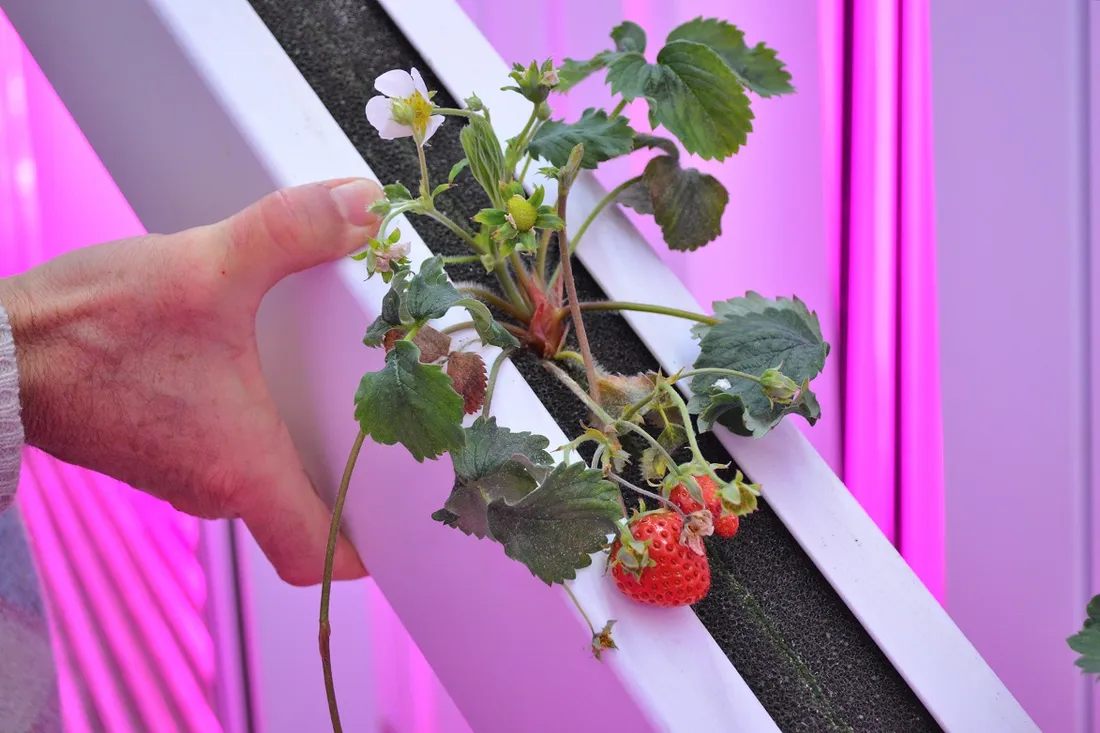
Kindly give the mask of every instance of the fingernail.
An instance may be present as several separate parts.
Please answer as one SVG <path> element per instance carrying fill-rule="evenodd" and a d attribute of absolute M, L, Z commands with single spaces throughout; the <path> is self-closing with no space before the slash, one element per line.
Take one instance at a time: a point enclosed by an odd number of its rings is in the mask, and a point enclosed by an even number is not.
<path fill-rule="evenodd" d="M 331 189 L 331 193 L 346 221 L 354 226 L 363 227 L 370 227 L 378 222 L 377 216 L 368 210 L 368 207 L 381 197 L 381 191 L 377 184 L 367 179 L 356 179 Z"/>

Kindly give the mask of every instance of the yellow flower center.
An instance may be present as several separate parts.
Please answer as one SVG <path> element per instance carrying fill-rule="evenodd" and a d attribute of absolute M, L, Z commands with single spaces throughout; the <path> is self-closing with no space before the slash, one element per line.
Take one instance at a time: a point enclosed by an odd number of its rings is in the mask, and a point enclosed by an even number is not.
<path fill-rule="evenodd" d="M 410 125 L 418 136 L 423 136 L 426 132 L 433 109 L 433 104 L 418 91 L 404 100 L 408 106 L 411 112 L 411 121 Z"/>

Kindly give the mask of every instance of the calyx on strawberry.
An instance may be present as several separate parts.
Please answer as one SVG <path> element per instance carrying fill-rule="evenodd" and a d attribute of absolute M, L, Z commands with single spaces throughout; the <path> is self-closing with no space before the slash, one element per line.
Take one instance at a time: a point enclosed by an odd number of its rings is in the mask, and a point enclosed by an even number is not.
<path fill-rule="evenodd" d="M 705 474 L 694 477 L 702 490 L 706 506 L 713 516 L 714 520 L 714 533 L 721 537 L 732 538 L 737 532 L 739 528 L 739 517 L 728 510 L 723 504 L 717 485 L 710 476 Z M 684 483 L 678 483 L 669 494 L 669 500 L 686 513 L 690 514 L 703 508 L 690 492 Z"/>
<path fill-rule="evenodd" d="M 703 599 L 709 591 L 711 581 L 708 559 L 700 543 L 697 550 L 682 543 L 681 539 L 685 528 L 684 517 L 675 512 L 661 509 L 636 514 L 627 527 L 623 527 L 611 550 L 610 568 L 617 586 L 628 598 L 646 604 L 664 607 L 673 607 L 691 605 Z"/>

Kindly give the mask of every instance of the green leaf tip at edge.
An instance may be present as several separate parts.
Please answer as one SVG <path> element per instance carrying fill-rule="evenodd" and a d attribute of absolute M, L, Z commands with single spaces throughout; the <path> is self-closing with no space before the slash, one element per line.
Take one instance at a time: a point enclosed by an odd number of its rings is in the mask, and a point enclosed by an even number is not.
<path fill-rule="evenodd" d="M 479 418 L 465 432 L 465 446 L 452 453 L 456 478 L 454 487 L 443 508 L 432 514 L 434 520 L 480 538 L 488 538 L 503 545 L 508 556 L 524 564 L 546 583 L 560 583 L 575 577 L 575 571 L 591 564 L 590 555 L 606 546 L 608 536 L 614 532 L 620 513 L 618 491 L 599 471 L 589 469 L 581 463 L 553 466 L 553 460 L 546 450 L 549 444 L 543 436 L 499 426 L 494 418 Z"/>
<path fill-rule="evenodd" d="M 355 417 L 362 431 L 376 442 L 388 445 L 402 443 L 418 462 L 461 448 L 466 440 L 461 425 L 463 417 L 463 398 L 453 389 L 452 382 L 440 366 L 420 363 L 420 350 L 411 341 L 398 341 L 387 355 L 385 367 L 381 371 L 364 374 L 355 397 Z"/>
<path fill-rule="evenodd" d="M 788 404 L 773 402 L 759 384 L 748 379 L 710 374 L 698 374 L 692 381 L 693 396 L 689 406 L 699 417 L 699 428 L 706 431 L 715 423 L 722 424 L 736 434 L 757 437 L 764 435 L 788 414 L 802 415 L 812 424 L 820 417 L 820 407 L 808 384 L 823 370 L 830 348 L 823 339 L 817 317 L 798 298 L 770 300 L 750 291 L 746 296 L 715 304 L 715 315 L 722 320 L 719 324 L 695 330 L 701 339 L 699 356 L 694 364 L 695 368 L 714 368 L 734 370 L 760 377 L 767 369 L 778 368 L 801 387 L 799 394 Z"/>
<path fill-rule="evenodd" d="M 1100 675 L 1100 594 L 1092 598 L 1087 607 L 1087 617 L 1081 630 L 1071 636 L 1066 640 L 1069 647 L 1080 655 L 1075 661 L 1075 665 L 1081 669 L 1083 674 L 1093 674 Z"/>
<path fill-rule="evenodd" d="M 606 111 L 588 107 L 576 122 L 570 123 L 554 120 L 546 122 L 538 131 L 531 141 L 529 149 L 532 155 L 545 159 L 557 167 L 565 166 L 574 147 L 579 143 L 584 145 L 584 153 L 580 167 L 594 170 L 599 163 L 630 153 L 633 149 L 635 134 L 624 116 L 609 117 Z"/>
<path fill-rule="evenodd" d="M 609 535 L 615 532 L 621 512 L 617 488 L 604 478 L 600 471 L 587 468 L 581 462 L 568 465 L 559 464 L 536 489 L 517 501 L 500 498 L 488 504 L 488 524 L 490 536 L 503 545 L 508 556 L 526 565 L 533 574 L 548 584 L 560 583 L 576 578 L 576 571 L 591 564 L 591 554 L 599 551 L 607 545 Z"/>
<path fill-rule="evenodd" d="M 791 76 L 784 63 L 777 56 L 777 52 L 761 42 L 751 47 L 746 44 L 743 31 L 733 25 L 721 19 L 699 17 L 675 28 L 668 36 L 667 42 L 686 41 L 701 43 L 716 52 L 731 68 L 746 87 L 762 97 L 792 94 L 795 90 L 791 83 Z"/>

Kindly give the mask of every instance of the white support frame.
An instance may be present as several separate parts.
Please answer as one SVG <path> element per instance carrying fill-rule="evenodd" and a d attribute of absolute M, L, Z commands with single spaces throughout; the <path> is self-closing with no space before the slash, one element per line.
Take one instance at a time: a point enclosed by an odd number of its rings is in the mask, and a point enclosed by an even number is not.
<path fill-rule="evenodd" d="M 348 531 L 384 592 L 474 729 L 541 731 L 603 729 L 689 731 L 721 719 L 731 730 L 774 731 L 775 725 L 690 610 L 658 611 L 627 603 L 593 568 L 582 573 L 575 588 L 592 614 L 620 619 L 615 633 L 622 648 L 598 666 L 583 651 L 584 628 L 563 594 L 547 590 L 492 545 L 443 530 L 428 518 L 451 484 L 447 462 L 416 464 L 401 449 L 367 447 L 348 502 Z M 60 0 L 6 0 L 6 11 L 143 222 L 151 229 L 168 231 L 217 220 L 274 188 L 341 176 L 372 173 L 245 0 L 102 0 L 93 8 Z M 952 731 L 1033 731 L 1037 728 L 800 432 L 787 423 L 760 441 L 720 435 L 737 462 L 765 488 L 766 499 L 945 730 Z M 362 329 L 379 307 L 383 286 L 363 281 L 359 267 L 347 262 L 290 278 L 266 300 L 261 320 L 279 326 L 262 330 L 266 369 L 308 469 L 331 496 L 351 439 L 350 402 L 359 375 L 378 361 L 359 344 Z M 507 67 L 452 0 L 383 0 L 383 4 L 457 98 L 476 90 L 493 110 L 494 121 L 504 134 L 518 130 L 527 116 L 519 97 L 498 92 Z M 612 299 L 659 299 L 666 305 L 698 311 L 699 306 L 621 214 L 610 210 L 595 223 L 582 259 Z M 497 394 L 500 419 L 513 428 L 539 431 L 559 445 L 565 437 L 510 364 L 502 372 Z M 630 313 L 627 320 L 669 372 L 691 363 L 697 347 L 680 323 L 658 316 Z M 300 628 L 311 639 L 315 616 L 269 604 L 250 604 L 254 628 Z M 356 613 L 334 625 L 338 680 L 369 679 L 366 667 L 341 669 Z M 596 180 L 585 175 L 570 202 L 579 219 L 604 195 Z M 429 603 L 418 569 L 429 556 L 435 564 L 433 590 L 447 606 Z M 347 597 L 334 597 L 334 609 L 362 600 L 356 584 L 347 584 Z M 525 661 L 534 658 L 546 671 L 533 691 Z M 684 675 L 656 681 L 649 669 L 684 668 Z M 291 597 L 260 570 L 255 577 L 269 592 Z M 380 494 L 378 486 L 412 485 L 421 490 Z M 524 659 L 502 652 L 511 642 L 525 645 Z M 291 662 L 320 677 L 316 659 Z M 288 664 L 290 649 L 259 666 Z M 269 635 L 256 646 L 278 649 L 284 643 Z M 428 252 L 417 238 L 413 257 L 421 260 Z M 572 704 L 534 704 L 545 699 L 577 701 Z M 392 550 L 399 543 L 423 553 Z M 346 681 L 342 701 L 354 698 Z M 631 262 L 629 272 L 610 263 Z M 259 550 L 248 540 L 253 563 Z M 538 629 L 521 620 L 536 617 Z"/>

